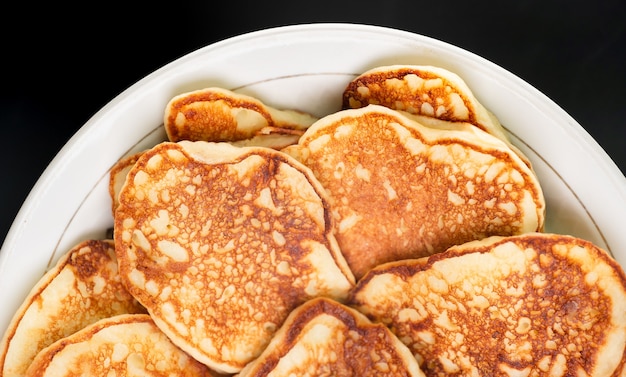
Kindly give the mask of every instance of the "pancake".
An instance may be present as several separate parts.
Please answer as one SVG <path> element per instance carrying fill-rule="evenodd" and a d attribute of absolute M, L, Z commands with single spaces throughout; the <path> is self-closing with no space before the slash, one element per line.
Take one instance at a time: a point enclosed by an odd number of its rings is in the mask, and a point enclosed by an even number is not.
<path fill-rule="evenodd" d="M 405 260 L 379 266 L 368 273 L 358 284 L 348 302 L 374 320 L 387 324 L 415 355 L 426 376 L 461 375 L 546 376 L 617 376 L 625 373 L 626 315 L 626 278 L 622 269 L 607 252 L 585 240 L 565 235 L 532 233 L 510 237 L 494 237 L 457 246 L 443 253 L 419 260 Z"/>
<path fill-rule="evenodd" d="M 269 148 L 251 147 L 235 147 L 227 143 L 218 143 L 182 141 L 178 143 L 164 142 L 145 152 L 130 171 L 119 197 L 120 203 L 115 214 L 114 235 L 121 276 L 129 291 L 146 307 L 158 326 L 180 347 L 198 360 L 219 372 L 234 373 L 260 354 L 292 309 L 310 298 L 322 296 L 343 300 L 354 285 L 354 278 L 337 245 L 324 191 L 309 169 L 283 153 Z"/>
<path fill-rule="evenodd" d="M 316 298 L 305 303 L 293 311 L 260 357 L 250 363 L 239 373 L 237 377 L 252 377 L 271 376 L 275 377 L 308 376 L 424 376 L 410 351 L 388 328 L 381 324 L 372 323 L 362 314 L 355 310 L 330 299 Z"/>
<path fill-rule="evenodd" d="M 141 152 L 133 153 L 118 160 L 111 169 L 109 173 L 109 194 L 111 198 L 112 206 L 112 213 L 114 213 L 119 203 L 118 199 L 119 193 L 126 180 L 126 176 L 143 151 Z"/>
<path fill-rule="evenodd" d="M 257 146 L 270 148 L 280 150 L 290 145 L 296 144 L 304 131 L 285 128 L 273 127 L 265 127 L 252 136 L 251 138 L 242 140 L 226 141 L 233 145 L 241 147 L 252 146 Z"/>
<path fill-rule="evenodd" d="M 210 87 L 203 89 L 182 93 L 172 98 L 166 106 L 164 114 L 164 124 L 167 135 L 169 141 L 176 142 L 184 140 L 193 141 L 229 142 L 244 141 L 249 145 L 271 147 L 278 149 L 296 142 L 304 130 L 318 119 L 308 113 L 287 109 L 278 109 L 265 104 L 257 98 L 217 87 Z"/>
<path fill-rule="evenodd" d="M 149 315 L 143 314 L 126 314 L 103 319 L 71 335 L 52 344 L 40 352 L 28 369 L 26 377 L 44 377 L 99 376 L 103 377 L 146 376 L 186 376 L 190 377 L 209 376 L 217 376 L 209 368 L 195 360 L 173 344 L 154 324 Z"/>
<path fill-rule="evenodd" d="M 333 218 L 338 223 L 336 238 L 357 280 L 377 264 L 401 259 L 422 257 L 446 250 L 450 246 L 494 235 L 505 236 L 543 230 L 545 203 L 539 182 L 529 167 L 503 141 L 471 125 L 458 125 L 453 129 L 439 129 L 426 127 L 397 111 L 378 105 L 370 105 L 364 108 L 344 110 L 322 118 L 308 129 L 297 144 L 282 149 L 310 168 L 329 194 Z"/>
<path fill-rule="evenodd" d="M 365 72 L 355 78 L 348 84 L 343 93 L 343 109 L 358 108 L 373 104 L 385 106 L 395 110 L 404 111 L 417 116 L 419 121 L 429 127 L 438 123 L 429 120 L 439 120 L 452 125 L 457 122 L 469 123 L 501 139 L 522 158 L 527 165 L 531 166 L 530 162 L 523 152 L 511 143 L 498 118 L 480 103 L 464 80 L 457 74 L 441 67 L 426 65 L 391 65 L 376 67 Z"/>
<path fill-rule="evenodd" d="M 145 313 L 145 309 L 126 291 L 120 279 L 112 240 L 86 240 L 78 244 L 66 253 L 34 286 L 12 319 L 0 344 L 0 375 L 6 377 L 23 376 L 28 366 L 39 351 L 57 340 L 65 337 L 100 319 L 118 314 L 131 313 Z"/>
<path fill-rule="evenodd" d="M 376 104 L 411 113 L 452 122 L 467 122 L 503 140 L 508 139 L 497 118 L 484 107 L 476 98 L 471 90 L 462 78 L 455 73 L 441 67 L 426 65 L 389 65 L 376 67 L 364 72 L 351 81 L 343 91 L 343 109 L 358 108 L 372 104 Z"/>

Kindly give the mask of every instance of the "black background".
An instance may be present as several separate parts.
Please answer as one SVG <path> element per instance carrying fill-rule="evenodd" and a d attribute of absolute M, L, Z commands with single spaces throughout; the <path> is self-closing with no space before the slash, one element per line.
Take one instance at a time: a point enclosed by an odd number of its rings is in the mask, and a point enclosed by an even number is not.
<path fill-rule="evenodd" d="M 626 8 L 624 0 L 592 1 L 463 1 L 330 1 L 220 2 L 211 0 L 202 2 L 139 3 L 89 2 L 66 6 L 55 3 L 40 5 L 29 2 L 15 3 L 3 9 L 2 30 L 2 86 L 0 102 L 0 123 L 2 134 L 0 196 L 0 242 L 2 242 L 19 208 L 39 176 L 67 140 L 97 111 L 121 92 L 149 73 L 186 54 L 211 43 L 240 34 L 269 27 L 312 22 L 351 22 L 393 27 L 433 37 L 463 48 L 490 60 L 517 75 L 547 95 L 579 122 L 601 145 L 622 171 L 626 172 Z"/>

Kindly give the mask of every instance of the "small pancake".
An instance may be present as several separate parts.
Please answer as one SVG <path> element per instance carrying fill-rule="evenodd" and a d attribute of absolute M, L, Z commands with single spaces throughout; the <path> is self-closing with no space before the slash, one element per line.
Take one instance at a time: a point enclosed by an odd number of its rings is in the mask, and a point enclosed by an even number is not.
<path fill-rule="evenodd" d="M 379 105 L 370 105 L 359 109 L 344 110 L 322 118 L 308 129 L 297 144 L 283 150 L 309 167 L 329 194 L 333 218 L 337 223 L 337 240 L 357 280 L 377 264 L 395 260 L 420 257 L 443 251 L 453 245 L 494 235 L 514 235 L 543 229 L 545 202 L 539 182 L 529 167 L 503 141 L 471 125 L 458 125 L 453 129 L 438 129 L 423 126 L 399 112 Z"/>
<path fill-rule="evenodd" d="M 296 144 L 304 131 L 300 130 L 293 130 L 285 128 L 269 127 L 265 127 L 258 131 L 255 135 L 248 139 L 242 140 L 230 141 L 229 143 L 235 146 L 245 147 L 246 146 L 257 146 L 270 148 L 280 150 L 290 145 Z"/>
<path fill-rule="evenodd" d="M 512 237 L 494 237 L 453 247 L 446 252 L 418 260 L 404 260 L 379 266 L 368 273 L 357 285 L 348 302 L 372 319 L 386 324 L 414 353 L 426 375 L 437 376 L 448 374 L 460 375 L 553 376 L 617 376 L 624 372 L 626 360 L 626 277 L 621 267 L 607 252 L 587 241 L 570 236 L 540 233 L 530 233 Z"/>
<path fill-rule="evenodd" d="M 441 67 L 425 65 L 391 65 L 376 67 L 365 72 L 353 79 L 344 90 L 343 97 L 343 109 L 358 108 L 372 104 L 376 104 L 411 113 L 452 122 L 467 122 L 503 140 L 508 138 L 496 117 L 485 108 L 475 97 L 471 90 L 462 78 L 455 73 Z"/>
<path fill-rule="evenodd" d="M 295 143 L 297 139 L 305 129 L 318 119 L 314 116 L 300 111 L 277 109 L 267 105 L 258 99 L 247 95 L 236 93 L 226 89 L 217 87 L 211 87 L 180 94 L 172 98 L 166 106 L 164 116 L 164 125 L 169 141 L 176 142 L 184 140 L 192 141 L 231 142 L 247 140 L 249 145 L 260 146 L 273 146 L 277 143 L 276 149 L 284 147 L 286 142 Z"/>
<path fill-rule="evenodd" d="M 332 300 L 324 298 L 316 298 L 305 303 L 293 311 L 262 354 L 255 360 L 250 363 L 239 373 L 237 377 L 254 377 L 269 376 L 278 377 L 301 376 L 404 376 L 424 376 L 409 349 L 384 325 L 373 323 L 358 311 Z"/>
<path fill-rule="evenodd" d="M 118 160 L 111 169 L 109 173 L 109 194 L 111 198 L 112 206 L 112 213 L 114 213 L 119 203 L 118 199 L 119 193 L 126 180 L 126 176 L 143 151 L 141 152 L 133 153 Z"/>
<path fill-rule="evenodd" d="M 88 240 L 80 243 L 66 253 L 34 286 L 14 316 L 0 344 L 0 376 L 22 376 L 35 356 L 40 350 L 58 340 L 69 335 L 102 318 L 125 313 L 145 313 L 145 309 L 126 291 L 120 279 L 112 240 Z"/>
<path fill-rule="evenodd" d="M 130 171 L 119 198 L 120 202 L 115 214 L 114 234 L 121 275 L 130 292 L 146 307 L 158 326 L 179 346 L 198 360 L 220 372 L 235 373 L 261 352 L 292 309 L 312 297 L 323 296 L 343 300 L 354 285 L 354 278 L 337 245 L 324 191 L 309 169 L 284 153 L 269 148 L 251 147 L 235 147 L 227 143 L 182 141 L 178 143 L 164 142 L 145 152 Z"/>
<path fill-rule="evenodd" d="M 146 376 L 184 376 L 193 377 L 218 375 L 185 353 L 173 344 L 155 325 L 148 314 L 126 314 L 103 319 L 69 336 L 54 343 L 41 351 L 27 370 L 26 377 L 44 377 L 99 376 L 103 377 Z"/>

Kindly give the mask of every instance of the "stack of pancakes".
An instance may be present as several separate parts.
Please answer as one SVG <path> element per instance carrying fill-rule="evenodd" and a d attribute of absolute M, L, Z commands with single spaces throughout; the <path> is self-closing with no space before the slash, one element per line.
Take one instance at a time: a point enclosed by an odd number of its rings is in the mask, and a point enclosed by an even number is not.
<path fill-rule="evenodd" d="M 145 151 L 123 158 L 111 171 L 110 190 L 115 221 L 113 240 L 91 241 L 91 245 L 108 245 L 109 262 L 89 267 L 95 277 L 62 279 L 63 261 L 31 292 L 0 344 L 0 376 L 76 375 L 86 371 L 98 375 L 133 375 L 137 372 L 194 375 L 284 376 L 301 375 L 388 375 L 392 376 L 485 375 L 529 376 L 548 375 L 620 375 L 626 368 L 626 278 L 621 267 L 603 249 L 576 237 L 544 233 L 545 204 L 541 186 L 528 159 L 510 142 L 496 117 L 481 105 L 460 77 L 436 66 L 384 66 L 367 71 L 350 82 L 343 93 L 343 109 L 318 119 L 300 111 L 275 109 L 257 99 L 220 88 L 208 88 L 175 96 L 165 108 L 164 123 L 169 139 Z M 61 288 L 79 298 L 65 312 L 110 306 L 82 320 L 58 322 L 55 332 L 42 330 L 61 311 L 44 297 L 58 297 Z"/>

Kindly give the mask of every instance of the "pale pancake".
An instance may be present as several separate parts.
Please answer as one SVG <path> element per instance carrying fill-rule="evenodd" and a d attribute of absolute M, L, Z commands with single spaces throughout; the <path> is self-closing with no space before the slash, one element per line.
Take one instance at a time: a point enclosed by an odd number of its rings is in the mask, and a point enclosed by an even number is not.
<path fill-rule="evenodd" d="M 26 377 L 60 377 L 83 376 L 105 377 L 146 376 L 179 376 L 183 377 L 218 376 L 206 366 L 195 360 L 177 347 L 163 334 L 153 322 L 148 314 L 126 314 L 103 319 L 69 336 L 54 343 L 40 352 L 28 369 Z"/>
<path fill-rule="evenodd" d="M 265 127 L 252 136 L 251 138 L 243 140 L 229 141 L 229 143 L 235 146 L 245 147 L 246 146 L 257 146 L 270 148 L 280 150 L 290 145 L 296 144 L 304 131 L 300 130 L 293 130 L 285 128 L 269 127 Z"/>
<path fill-rule="evenodd" d="M 354 279 L 337 245 L 324 191 L 308 168 L 287 155 L 273 149 L 253 147 L 241 148 L 225 143 L 191 142 L 183 141 L 178 143 L 164 142 L 145 152 L 134 165 L 120 194 L 120 203 L 115 214 L 115 239 L 121 274 L 129 290 L 148 310 L 157 324 L 174 342 L 201 362 L 221 372 L 234 373 L 260 354 L 292 309 L 312 297 L 325 296 L 342 300 L 354 285 Z"/>
<path fill-rule="evenodd" d="M 134 153 L 124 157 L 117 161 L 111 169 L 109 173 L 109 194 L 111 198 L 112 206 L 112 213 L 114 213 L 119 203 L 118 199 L 119 193 L 126 180 L 126 176 L 143 151 Z"/>
<path fill-rule="evenodd" d="M 217 87 L 210 87 L 180 94 L 172 98 L 166 106 L 164 116 L 164 125 L 169 141 L 175 142 L 183 140 L 193 141 L 230 142 L 246 140 L 248 144 L 256 146 L 270 146 L 278 149 L 284 147 L 288 143 L 295 143 L 303 131 L 318 119 L 307 113 L 289 109 L 278 109 L 267 105 L 257 98 Z"/>
<path fill-rule="evenodd" d="M 426 65 L 390 65 L 376 67 L 365 72 L 355 78 L 348 84 L 343 93 L 343 108 L 359 108 L 372 104 L 376 104 L 417 115 L 423 120 L 425 125 L 433 125 L 428 119 L 440 120 L 452 124 L 456 122 L 469 123 L 493 135 L 506 142 L 524 161 L 529 166 L 532 165 L 524 153 L 511 143 L 498 118 L 480 103 L 464 80 L 457 74 L 441 67 Z"/>
<path fill-rule="evenodd" d="M 337 240 L 357 280 L 377 264 L 395 260 L 420 257 L 443 251 L 453 245 L 494 235 L 514 235 L 543 229 L 545 202 L 539 182 L 529 167 L 501 140 L 473 126 L 459 124 L 453 129 L 438 129 L 424 126 L 400 112 L 378 105 L 370 105 L 359 109 L 344 110 L 322 118 L 308 129 L 297 144 L 283 149 L 311 169 L 329 194 L 333 218 L 337 223 Z"/>
<path fill-rule="evenodd" d="M 65 337 L 102 318 L 125 313 L 145 313 L 145 309 L 126 291 L 119 277 L 113 240 L 88 240 L 80 243 L 66 253 L 34 286 L 12 319 L 0 344 L 0 376 L 8 377 L 23 376 L 29 364 L 40 350 L 58 340 Z"/>
<path fill-rule="evenodd" d="M 409 349 L 384 325 L 373 323 L 359 312 L 336 301 L 324 298 L 316 298 L 305 303 L 292 312 L 260 357 L 250 363 L 239 373 L 237 377 L 254 377 L 269 376 L 278 377 L 303 376 L 424 376 Z"/>
<path fill-rule="evenodd" d="M 443 253 L 419 260 L 406 260 L 379 266 L 366 275 L 357 285 L 349 302 L 372 319 L 386 324 L 414 353 L 426 375 L 439 376 L 452 373 L 456 375 L 557 376 L 616 376 L 623 372 L 626 361 L 626 278 L 621 267 L 608 253 L 587 241 L 569 236 L 543 233 L 531 233 L 512 237 L 494 237 L 457 246 Z"/>

